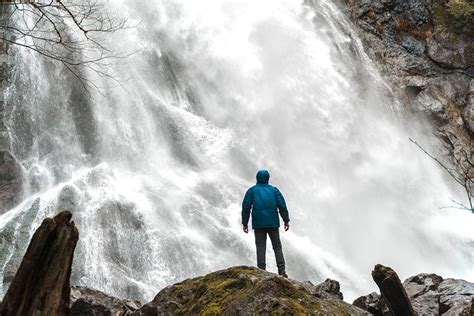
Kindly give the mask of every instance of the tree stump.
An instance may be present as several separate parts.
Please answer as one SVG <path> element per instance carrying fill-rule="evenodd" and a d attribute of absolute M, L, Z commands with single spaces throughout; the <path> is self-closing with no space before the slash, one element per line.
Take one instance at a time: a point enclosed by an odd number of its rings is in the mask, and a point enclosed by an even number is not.
<path fill-rule="evenodd" d="M 389 267 L 377 264 L 372 272 L 372 276 L 379 288 L 382 296 L 389 309 L 394 316 L 412 316 L 416 315 L 406 292 L 398 276 L 394 270 Z"/>
<path fill-rule="evenodd" d="M 46 315 L 50 316 L 69 315 L 70 283 L 71 266 L 74 252 L 79 235 L 77 228 L 71 220 L 72 214 L 68 211 L 64 211 L 52 218 L 46 218 L 34 234 L 18 270 L 12 281 L 0 307 L 0 315 L 7 316 L 34 315 Z"/>

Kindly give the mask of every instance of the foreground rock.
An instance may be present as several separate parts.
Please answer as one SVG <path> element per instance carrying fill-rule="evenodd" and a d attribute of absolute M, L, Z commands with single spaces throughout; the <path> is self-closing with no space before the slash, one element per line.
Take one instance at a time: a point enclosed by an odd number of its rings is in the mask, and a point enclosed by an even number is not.
<path fill-rule="evenodd" d="M 121 300 L 115 297 L 106 294 L 97 290 L 80 286 L 73 286 L 71 289 L 71 315 L 83 316 L 106 315 L 127 315 L 141 307 L 141 303 L 139 301 L 131 300 Z"/>
<path fill-rule="evenodd" d="M 460 315 L 469 316 L 474 315 L 474 284 L 463 280 L 451 279 L 445 279 L 435 274 L 419 274 L 409 278 L 402 283 L 412 304 L 414 311 L 419 315 L 431 315 L 435 316 L 440 315 Z M 377 316 L 381 316 L 392 315 L 381 296 L 375 293 L 360 297 L 355 300 L 353 304 L 372 313 Z"/>
<path fill-rule="evenodd" d="M 461 0 L 408 0 L 404 1 L 386 0 L 344 0 L 349 8 L 351 16 L 358 27 L 368 55 L 377 62 L 388 79 L 393 83 L 398 94 L 412 110 L 429 113 L 438 129 L 438 136 L 443 140 L 459 168 L 474 173 L 467 160 L 472 159 L 474 127 L 474 2 Z"/>
<path fill-rule="evenodd" d="M 372 276 L 379 288 L 382 296 L 386 304 L 393 315 L 415 316 L 415 313 L 405 290 L 398 276 L 394 270 L 389 267 L 377 264 L 372 272 Z"/>
<path fill-rule="evenodd" d="M 79 236 L 78 231 L 71 219 L 72 215 L 69 211 L 63 211 L 53 218 L 46 218 L 34 234 L 18 270 L 12 281 L 0 307 L 0 314 L 6 316 L 19 315 L 69 315 L 70 286 L 69 282 L 74 251 Z"/>
<path fill-rule="evenodd" d="M 153 301 L 145 305 L 132 315 L 173 315 L 177 314 L 192 315 L 204 314 L 209 315 L 268 315 L 272 314 L 285 315 L 369 315 L 368 313 L 339 299 L 339 290 L 335 291 L 335 286 L 313 286 L 310 282 L 303 283 L 281 277 L 271 273 L 252 267 L 241 266 L 215 272 L 204 276 L 191 279 L 167 287 L 157 294 Z M 328 294 L 325 289 L 331 289 Z"/>

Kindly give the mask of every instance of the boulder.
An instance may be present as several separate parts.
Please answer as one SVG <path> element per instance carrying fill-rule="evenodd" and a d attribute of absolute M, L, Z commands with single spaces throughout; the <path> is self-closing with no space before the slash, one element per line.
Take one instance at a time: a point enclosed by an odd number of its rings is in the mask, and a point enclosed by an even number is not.
<path fill-rule="evenodd" d="M 315 287 L 319 292 L 323 292 L 336 297 L 342 300 L 343 298 L 343 294 L 340 290 L 340 285 L 338 281 L 334 280 L 328 278 L 323 282 L 315 286 Z"/>
<path fill-rule="evenodd" d="M 52 218 L 46 218 L 34 234 L 21 264 L 11 283 L 0 307 L 0 314 L 5 316 L 24 315 L 69 315 L 70 286 L 69 281 L 74 251 L 79 236 L 78 231 L 71 219 L 72 215 L 69 211 L 64 211 Z"/>
<path fill-rule="evenodd" d="M 382 296 L 374 292 L 373 293 L 360 297 L 353 301 L 353 305 L 367 311 L 376 316 L 390 316 L 392 315 L 384 301 Z"/>
<path fill-rule="evenodd" d="M 331 281 L 320 287 L 314 286 L 307 282 L 303 283 L 285 278 L 279 276 L 254 267 L 240 266 L 214 272 L 207 275 L 187 280 L 167 287 L 158 293 L 153 300 L 136 311 L 131 315 L 172 315 L 176 314 L 193 315 L 203 314 L 208 315 L 271 315 L 275 314 L 284 315 L 369 315 L 371 314 L 347 303 L 322 289 L 331 289 L 330 292 L 336 292 L 336 283 Z"/>
<path fill-rule="evenodd" d="M 474 284 L 464 280 L 452 279 L 445 279 L 435 274 L 419 274 L 409 278 L 404 282 L 404 286 L 411 300 L 416 311 L 421 315 L 474 315 L 474 307 L 473 303 L 474 297 Z"/>
<path fill-rule="evenodd" d="M 71 315 L 83 316 L 106 315 L 113 315 L 117 316 L 121 315 L 125 315 L 140 308 L 142 304 L 138 301 L 130 299 L 125 300 L 121 300 L 117 298 L 106 294 L 97 290 L 81 286 L 73 286 L 71 289 Z"/>

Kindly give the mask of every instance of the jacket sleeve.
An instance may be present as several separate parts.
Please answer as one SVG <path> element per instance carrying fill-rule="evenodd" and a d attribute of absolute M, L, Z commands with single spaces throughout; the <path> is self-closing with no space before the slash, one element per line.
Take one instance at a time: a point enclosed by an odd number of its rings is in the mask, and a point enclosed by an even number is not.
<path fill-rule="evenodd" d="M 289 216 L 289 215 L 285 200 L 281 192 L 275 186 L 275 193 L 277 205 L 280 215 L 284 222 L 287 223 L 290 221 Z"/>
<path fill-rule="evenodd" d="M 253 199 L 252 188 L 248 189 L 244 197 L 242 204 L 242 222 L 243 226 L 247 226 L 249 221 L 251 209 L 253 204 Z"/>

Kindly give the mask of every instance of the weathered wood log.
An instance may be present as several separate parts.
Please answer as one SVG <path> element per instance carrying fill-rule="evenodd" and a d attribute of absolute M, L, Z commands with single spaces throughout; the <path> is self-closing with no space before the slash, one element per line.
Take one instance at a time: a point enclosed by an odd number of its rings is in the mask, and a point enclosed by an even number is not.
<path fill-rule="evenodd" d="M 394 270 L 389 267 L 377 264 L 372 272 L 372 276 L 379 288 L 382 296 L 389 309 L 394 316 L 411 316 L 416 315 L 406 292 L 398 276 Z"/>
<path fill-rule="evenodd" d="M 4 316 L 37 315 L 69 315 L 70 283 L 71 266 L 74 252 L 79 235 L 78 231 L 71 219 L 72 215 L 69 211 L 64 211 L 52 218 L 46 218 L 34 234 L 18 270 L 12 281 L 0 307 L 0 315 Z"/>

